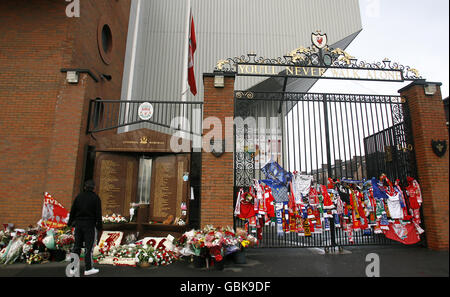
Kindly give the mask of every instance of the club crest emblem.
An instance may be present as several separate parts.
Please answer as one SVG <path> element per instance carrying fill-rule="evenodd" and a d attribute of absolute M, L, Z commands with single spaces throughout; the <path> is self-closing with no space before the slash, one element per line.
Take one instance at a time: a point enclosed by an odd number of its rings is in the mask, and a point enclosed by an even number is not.
<path fill-rule="evenodd" d="M 322 49 L 327 46 L 327 42 L 328 42 L 327 38 L 327 34 L 322 34 L 319 30 L 314 33 L 312 33 L 312 41 L 313 45 L 319 49 Z"/>
<path fill-rule="evenodd" d="M 432 140 L 431 143 L 433 151 L 438 157 L 443 157 L 447 149 L 447 144 L 445 140 Z"/>

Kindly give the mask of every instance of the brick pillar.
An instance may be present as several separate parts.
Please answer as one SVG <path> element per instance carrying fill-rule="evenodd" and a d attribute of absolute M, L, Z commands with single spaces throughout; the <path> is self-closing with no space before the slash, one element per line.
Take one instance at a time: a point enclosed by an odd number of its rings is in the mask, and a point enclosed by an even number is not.
<path fill-rule="evenodd" d="M 215 127 L 203 124 L 202 143 L 203 147 L 202 158 L 202 165 L 201 188 L 200 223 L 202 228 L 206 225 L 212 225 L 215 227 L 233 226 L 233 213 L 234 209 L 233 200 L 234 174 L 233 163 L 234 163 L 233 154 L 234 141 L 233 136 L 233 122 L 228 122 L 228 128 L 225 127 L 225 118 L 233 119 L 234 115 L 234 76 L 224 76 L 225 84 L 224 88 L 218 88 L 214 87 L 214 75 L 210 74 L 204 74 L 203 80 L 204 86 L 204 120 L 213 117 L 217 117 L 216 121 L 221 123 L 221 140 L 225 139 L 227 148 L 224 154 L 219 157 L 214 156 L 208 149 L 210 146 L 210 137 L 204 137 Z M 225 131 L 231 132 L 227 138 Z"/>
<path fill-rule="evenodd" d="M 410 113 L 415 150 L 418 178 L 421 187 L 423 198 L 423 212 L 425 229 L 428 247 L 434 250 L 448 250 L 449 244 L 449 154 L 448 149 L 443 157 L 438 157 L 433 151 L 431 144 L 432 140 L 446 140 L 449 146 L 449 137 L 446 125 L 446 121 L 443 102 L 440 90 L 440 83 L 436 83 L 436 91 L 434 95 L 426 95 L 424 89 L 425 85 L 432 84 L 420 79 L 399 90 L 400 95 L 407 100 Z"/>

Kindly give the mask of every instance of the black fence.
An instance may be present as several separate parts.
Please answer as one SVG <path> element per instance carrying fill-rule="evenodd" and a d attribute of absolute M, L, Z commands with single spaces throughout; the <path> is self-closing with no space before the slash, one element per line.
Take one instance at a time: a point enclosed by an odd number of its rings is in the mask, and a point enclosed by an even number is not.
<path fill-rule="evenodd" d="M 416 176 L 413 142 L 411 136 L 407 106 L 402 98 L 398 96 L 337 94 L 323 94 L 268 92 L 256 92 L 236 91 L 235 96 L 235 117 L 245 119 L 255 119 L 245 121 L 243 125 L 236 125 L 235 168 L 235 186 L 250 186 L 253 178 L 261 178 L 260 170 L 269 159 L 275 160 L 288 171 L 297 171 L 303 174 L 313 175 L 317 182 L 326 184 L 328 177 L 358 179 L 377 177 L 383 172 L 392 180 L 397 178 L 405 179 L 407 175 Z M 377 154 L 384 156 L 375 166 L 367 160 Z M 388 173 L 383 171 L 387 168 L 391 168 Z M 381 167 L 381 162 L 387 163 Z M 385 131 L 390 131 L 389 136 Z"/>
<path fill-rule="evenodd" d="M 351 242 L 347 234 L 343 229 L 339 228 L 330 227 L 330 230 L 317 233 L 312 233 L 311 236 L 301 236 L 297 233 L 292 232 L 281 235 L 277 234 L 276 226 L 270 224 L 263 227 L 262 240 L 259 241 L 258 247 L 263 248 L 290 248 L 294 247 L 303 248 L 324 247 L 347 246 L 370 245 L 391 245 L 400 244 L 399 242 L 386 238 L 384 234 L 366 234 L 361 230 L 353 231 Z M 245 228 L 245 221 L 240 219 L 235 219 L 235 228 Z M 256 237 L 256 233 L 251 235 Z"/>
<path fill-rule="evenodd" d="M 185 132 L 191 135 L 201 135 L 201 127 L 203 102 L 164 101 L 148 101 L 126 100 L 106 100 L 96 99 L 90 101 L 88 122 L 87 127 L 87 133 L 94 133 L 116 129 L 127 129 L 127 131 L 144 127 L 158 131 L 171 134 L 177 131 Z M 150 115 L 146 114 L 147 117 L 140 117 L 139 112 L 143 105 L 150 106 Z"/>
<path fill-rule="evenodd" d="M 417 177 L 415 166 L 414 148 L 407 104 L 400 96 L 340 94 L 235 91 L 235 198 L 239 188 L 247 188 L 253 184 L 253 179 L 261 180 L 265 178 L 261 170 L 268 161 L 276 161 L 286 170 L 312 176 L 317 183 L 326 185 L 329 177 L 343 179 L 365 180 L 385 174 L 391 180 L 399 179 L 405 185 L 407 176 Z M 315 233 L 310 237 L 303 237 L 294 232 L 278 236 L 274 226 L 264 226 L 262 246 L 271 247 L 323 247 L 353 245 L 390 244 L 396 242 L 386 238 L 383 234 L 365 234 L 361 231 L 354 232 L 353 237 L 354 242 L 350 243 L 346 233 L 331 222 L 330 231 Z M 236 219 L 235 227 L 242 227 L 244 222 Z"/>

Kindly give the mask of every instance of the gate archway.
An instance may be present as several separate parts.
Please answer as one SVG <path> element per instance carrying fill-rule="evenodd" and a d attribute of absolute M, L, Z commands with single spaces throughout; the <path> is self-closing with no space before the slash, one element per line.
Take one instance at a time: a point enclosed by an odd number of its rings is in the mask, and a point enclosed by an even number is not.
<path fill-rule="evenodd" d="M 404 97 L 391 95 L 308 93 L 285 92 L 288 80 L 305 78 L 403 82 L 421 79 L 416 69 L 386 60 L 378 63 L 368 63 L 359 61 L 342 50 L 328 47 L 325 42 L 319 45 L 317 39 L 327 35 L 317 32 L 312 34 L 313 45 L 308 48 L 301 47 L 281 58 L 267 59 L 253 54 L 219 61 L 216 67 L 216 73 L 233 73 L 237 76 L 261 76 L 279 79 L 284 87 L 282 91 L 235 90 L 234 95 L 235 124 L 237 120 L 243 125 L 235 125 L 234 175 L 235 198 L 240 189 L 252 186 L 254 181 L 265 179 L 263 169 L 266 164 L 274 161 L 287 171 L 313 177 L 313 182 L 326 186 L 328 178 L 337 179 L 349 185 L 362 185 L 366 181 L 383 174 L 393 181 L 397 180 L 405 186 L 407 176 L 417 178 L 414 150 L 408 106 Z M 352 245 L 388 244 L 396 243 L 380 234 L 363 230 L 356 231 L 350 236 L 341 228 L 337 228 L 333 220 L 329 220 L 320 232 L 312 232 L 310 236 L 299 236 L 294 232 L 280 233 L 274 223 L 265 224 L 261 247 L 328 247 Z M 246 222 L 238 219 L 234 227 L 243 227 Z"/>

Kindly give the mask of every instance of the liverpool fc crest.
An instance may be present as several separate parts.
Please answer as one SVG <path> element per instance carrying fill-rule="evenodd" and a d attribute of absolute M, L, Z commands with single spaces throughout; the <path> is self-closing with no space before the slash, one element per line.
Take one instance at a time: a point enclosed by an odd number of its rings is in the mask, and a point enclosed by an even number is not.
<path fill-rule="evenodd" d="M 312 41 L 313 45 L 317 47 L 319 49 L 323 49 L 327 44 L 327 34 L 322 34 L 320 30 L 319 30 L 314 33 L 312 33 Z"/>
<path fill-rule="evenodd" d="M 442 157 L 445 153 L 447 149 L 447 144 L 445 140 L 432 140 L 431 142 L 433 151 L 438 157 Z"/>

